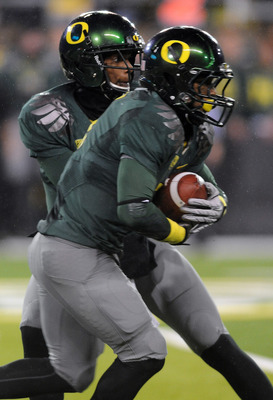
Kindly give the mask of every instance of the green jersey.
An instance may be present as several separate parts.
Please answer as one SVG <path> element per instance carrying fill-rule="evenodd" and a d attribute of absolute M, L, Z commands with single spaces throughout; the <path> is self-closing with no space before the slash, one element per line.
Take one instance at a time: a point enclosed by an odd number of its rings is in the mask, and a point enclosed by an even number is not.
<path fill-rule="evenodd" d="M 151 201 L 157 185 L 165 179 L 174 168 L 192 169 L 201 173 L 204 168 L 204 161 L 209 153 L 212 143 L 212 134 L 207 125 L 196 127 L 181 119 L 155 92 L 151 92 L 145 89 L 137 89 L 114 101 L 108 108 L 86 136 L 85 140 L 80 148 L 72 155 L 65 168 L 58 185 L 58 195 L 54 208 L 48 217 L 46 221 L 39 221 L 38 230 L 43 234 L 55 236 L 88 246 L 98 248 L 109 253 L 118 252 L 122 247 L 123 236 L 131 229 L 127 226 L 121 223 L 117 213 L 117 181 L 121 159 L 125 157 L 134 160 L 154 178 L 152 186 L 139 190 L 139 198 L 143 198 L 143 189 L 145 193 L 145 200 Z M 137 173 L 131 179 L 132 187 L 142 180 Z M 157 208 L 159 225 L 166 223 L 166 219 Z M 144 228 L 140 233 L 157 238 L 153 231 L 148 231 Z M 138 198 L 137 188 L 134 188 L 133 198 Z"/>
<path fill-rule="evenodd" d="M 42 93 L 34 95 L 24 106 L 19 116 L 20 135 L 24 144 L 30 151 L 30 156 L 38 159 L 40 165 L 40 169 L 46 196 L 47 208 L 51 209 L 56 197 L 56 191 L 55 186 L 66 163 L 71 154 L 76 150 L 90 123 L 90 120 L 82 109 L 75 100 L 75 92 L 78 86 L 73 82 L 58 86 Z"/>

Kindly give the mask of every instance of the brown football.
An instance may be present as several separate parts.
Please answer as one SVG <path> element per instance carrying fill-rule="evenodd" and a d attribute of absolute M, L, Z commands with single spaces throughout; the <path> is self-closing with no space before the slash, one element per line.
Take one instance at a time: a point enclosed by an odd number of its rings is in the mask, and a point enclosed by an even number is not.
<path fill-rule="evenodd" d="M 196 174 L 191 172 L 176 172 L 166 179 L 164 184 L 156 193 L 154 197 L 154 202 L 161 211 L 169 218 L 177 222 L 181 222 L 181 218 L 183 214 L 180 208 L 185 205 L 187 205 L 190 198 L 196 198 L 207 199 L 208 196 L 205 184 L 203 178 Z"/>

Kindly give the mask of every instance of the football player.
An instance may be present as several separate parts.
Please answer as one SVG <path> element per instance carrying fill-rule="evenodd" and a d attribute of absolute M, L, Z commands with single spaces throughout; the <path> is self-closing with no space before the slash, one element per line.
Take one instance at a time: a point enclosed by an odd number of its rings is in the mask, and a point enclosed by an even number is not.
<path fill-rule="evenodd" d="M 97 196 L 89 202 L 103 202 L 103 187 L 109 195 L 109 212 L 112 216 L 111 195 L 115 190 L 111 183 L 107 191 L 105 185 L 118 173 L 115 168 L 117 144 L 121 144 L 123 156 L 119 164 L 118 183 L 120 202 L 118 212 L 124 226 L 161 240 L 167 235 L 166 240 L 175 243 L 184 241 L 186 233 L 185 228 L 165 218 L 153 205 L 151 201 L 155 187 L 176 167 L 194 170 L 213 183 L 208 185 L 211 195 L 204 211 L 200 214 L 199 204 L 192 204 L 193 208 L 189 209 L 187 220 L 194 224 L 215 222 L 222 216 L 225 206 L 224 194 L 215 189 L 215 183 L 204 162 L 212 143 L 211 138 L 212 133 L 206 122 L 222 125 L 228 117 L 234 102 L 222 95 L 216 95 L 215 87 L 224 79 L 231 79 L 232 73 L 226 65 L 219 47 L 213 38 L 201 31 L 190 28 L 180 28 L 176 30 L 165 31 L 152 39 L 146 48 L 146 63 L 142 82 L 149 90 L 138 90 L 122 104 L 123 99 L 117 101 L 99 124 L 100 128 L 95 125 L 87 139 L 90 143 L 85 143 L 80 151 L 83 155 L 87 145 L 86 163 L 81 162 L 83 176 L 90 166 L 95 168 L 97 178 L 87 175 L 87 180 Z M 172 246 L 154 241 L 155 251 L 155 260 L 151 264 L 154 269 L 147 275 L 135 281 L 144 299 L 151 309 L 184 337 L 194 351 L 225 376 L 237 392 L 248 398 L 252 392 L 252 383 L 247 375 L 236 377 L 242 365 L 246 363 L 258 385 L 259 394 L 263 393 L 265 399 L 272 395 L 272 388 L 266 377 L 258 368 L 234 343 L 226 331 L 214 306 L 199 278 L 186 260 Z M 96 230 L 95 246 L 110 253 L 118 244 L 120 224 L 119 219 L 113 226 L 106 224 L 107 230 Z M 61 180 L 61 186 L 65 192 L 64 199 L 62 189 L 59 200 L 62 212 L 66 208 L 66 204 L 69 199 L 68 182 Z M 81 235 L 73 235 L 72 231 L 68 232 L 70 240 L 90 246 L 88 240 L 79 224 L 76 228 L 81 231 Z M 52 213 L 52 220 L 47 228 L 41 226 L 41 230 L 48 235 L 62 222 Z M 76 183 L 74 193 L 81 187 L 80 180 L 67 172 L 67 177 Z M 209 115 L 209 110 L 218 108 L 222 110 L 218 119 Z M 78 210 L 88 201 L 88 197 L 82 196 L 83 204 L 78 203 Z M 178 85 L 178 80 L 182 84 L 184 79 L 191 83 L 188 87 Z M 105 385 L 109 378 L 108 374 L 101 380 Z M 128 137 L 125 132 L 127 129 L 135 134 Z M 114 364 L 114 375 L 120 365 Z M 101 215 L 99 211 L 95 219 L 100 220 Z M 114 134 L 114 139 L 109 138 L 110 131 Z M 205 48 L 202 58 L 201 43 Z M 126 249 L 122 264 L 126 262 Z M 106 134 L 100 137 L 99 129 Z M 63 237 L 67 234 L 63 232 L 57 236 Z M 90 147 L 98 154 L 98 159 L 94 154 Z M 77 214 L 75 203 L 73 214 Z M 92 163 L 87 162 L 90 154 Z M 151 54 L 149 60 L 149 49 L 153 49 Z M 117 132 L 121 132 L 120 142 Z M 107 212 L 102 218 L 107 220 Z M 73 165 L 78 163 L 76 156 Z M 54 367 L 60 374 L 60 368 Z M 152 120 L 149 115 L 156 116 Z M 167 274 L 162 280 L 163 273 Z M 234 356 L 237 361 L 233 364 Z"/>
<path fill-rule="evenodd" d="M 48 210 L 52 208 L 56 195 L 56 185 L 62 171 L 69 157 L 79 146 L 90 124 L 94 123 L 115 98 L 129 90 L 135 74 L 139 73 L 139 65 L 135 64 L 135 59 L 142 51 L 144 42 L 133 24 L 127 19 L 115 13 L 103 11 L 93 11 L 81 15 L 73 19 L 68 25 L 61 36 L 59 49 L 61 65 L 66 76 L 71 82 L 59 86 L 45 92 L 36 94 L 24 106 L 19 117 L 20 134 L 23 142 L 30 151 L 30 156 L 36 158 L 40 166 L 40 170 L 46 197 L 46 202 Z M 25 296 L 22 313 L 22 319 L 20 324 L 25 358 L 35 357 L 40 358 L 48 356 L 48 352 L 41 329 L 38 294 L 35 279 L 31 277 Z M 103 343 L 94 338 L 91 355 L 94 373 L 96 357 L 103 351 Z M 63 398 L 63 394 L 59 394 L 39 396 L 39 400 L 59 400 Z"/>

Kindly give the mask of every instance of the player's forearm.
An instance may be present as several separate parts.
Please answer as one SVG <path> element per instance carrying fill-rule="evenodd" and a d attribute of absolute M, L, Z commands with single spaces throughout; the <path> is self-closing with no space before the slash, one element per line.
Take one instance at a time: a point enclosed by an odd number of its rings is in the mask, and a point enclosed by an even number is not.
<path fill-rule="evenodd" d="M 118 176 L 118 204 L 117 211 L 119 218 L 123 224 L 127 226 L 131 229 L 140 233 L 146 236 L 176 244 L 182 242 L 186 236 L 186 230 L 175 222 L 168 219 L 152 201 L 156 180 L 152 173 L 134 160 L 130 159 L 123 159 L 121 163 Z"/>
<path fill-rule="evenodd" d="M 186 230 L 174 221 L 167 218 L 165 216 L 153 203 L 143 202 L 135 203 L 137 202 L 132 202 L 125 204 L 120 204 L 118 207 L 118 216 L 122 223 L 137 232 L 160 241 L 166 241 L 172 244 L 177 244 L 183 242 L 186 237 Z"/>

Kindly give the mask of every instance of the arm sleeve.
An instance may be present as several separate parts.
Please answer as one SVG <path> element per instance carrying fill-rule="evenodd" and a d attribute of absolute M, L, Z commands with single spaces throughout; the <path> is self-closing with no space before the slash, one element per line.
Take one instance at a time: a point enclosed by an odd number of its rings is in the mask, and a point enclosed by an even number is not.
<path fill-rule="evenodd" d="M 135 231 L 149 237 L 175 244 L 183 242 L 186 237 L 186 230 L 181 226 L 175 222 L 168 219 L 152 201 L 152 199 L 156 185 L 156 177 L 145 167 L 132 158 L 122 158 L 120 162 L 117 181 L 117 185 L 118 205 L 117 210 L 118 216 L 122 223 L 126 225 Z"/>

